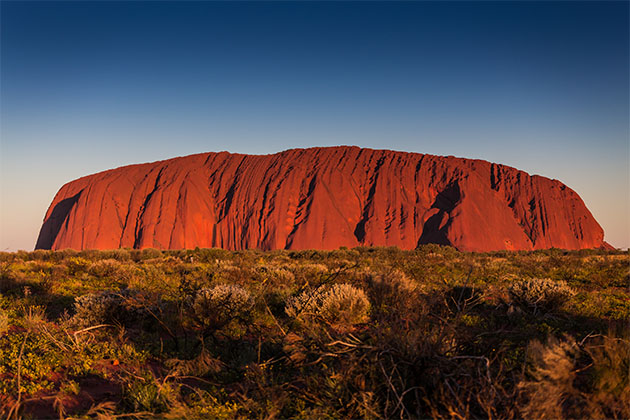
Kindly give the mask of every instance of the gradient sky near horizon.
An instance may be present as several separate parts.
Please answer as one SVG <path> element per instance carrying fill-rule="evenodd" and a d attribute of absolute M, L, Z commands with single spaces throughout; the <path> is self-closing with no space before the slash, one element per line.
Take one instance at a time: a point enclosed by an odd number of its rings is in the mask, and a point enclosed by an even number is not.
<path fill-rule="evenodd" d="M 559 180 L 578 192 L 605 231 L 605 239 L 616 247 L 630 247 L 629 44 L 629 2 L 66 2 L 1 2 L 0 144 L 0 251 L 33 250 L 45 212 L 59 187 L 81 176 L 124 165 L 210 151 L 266 154 L 297 147 L 346 145 L 486 159 Z"/>

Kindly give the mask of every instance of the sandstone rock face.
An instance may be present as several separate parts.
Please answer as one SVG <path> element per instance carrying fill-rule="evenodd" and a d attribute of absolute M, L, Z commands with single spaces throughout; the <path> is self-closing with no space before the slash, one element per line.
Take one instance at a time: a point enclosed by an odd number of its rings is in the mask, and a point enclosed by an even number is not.
<path fill-rule="evenodd" d="M 353 147 L 333 147 L 290 150 L 272 155 L 246 155 L 223 152 L 199 154 L 151 163 L 123 167 L 80 178 L 62 186 L 46 214 L 36 247 L 46 249 L 109 249 L 122 247 L 172 249 L 203 247 L 218 247 L 234 250 L 250 248 L 271 249 L 335 249 L 341 246 L 395 246 L 409 250 L 426 243 L 451 245 L 463 251 L 524 250 L 551 248 L 578 249 L 604 246 L 603 231 L 577 194 L 559 181 L 528 174 L 513 168 L 484 161 Z"/>

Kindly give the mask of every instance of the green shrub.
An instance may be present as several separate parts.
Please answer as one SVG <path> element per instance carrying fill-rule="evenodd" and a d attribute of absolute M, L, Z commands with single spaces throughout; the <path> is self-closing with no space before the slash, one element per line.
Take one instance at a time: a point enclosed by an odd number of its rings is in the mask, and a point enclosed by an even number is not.
<path fill-rule="evenodd" d="M 69 276 L 74 276 L 80 273 L 87 271 L 91 264 L 87 259 L 80 257 L 71 257 L 64 261 L 68 271 Z"/>
<path fill-rule="evenodd" d="M 111 259 L 104 259 L 102 260 L 98 260 L 92 263 L 88 269 L 88 273 L 93 276 L 102 278 L 107 277 L 115 277 L 120 269 L 120 264 L 117 260 Z"/>
<path fill-rule="evenodd" d="M 157 259 L 163 256 L 163 252 L 159 250 L 154 248 L 145 248 L 147 249 L 143 249 L 139 252 L 141 261 L 142 260 L 148 260 Z"/>
<path fill-rule="evenodd" d="M 6 334 L 0 337 L 0 394 L 17 393 L 17 375 L 19 366 L 21 379 L 20 384 L 20 392 L 31 394 L 44 389 L 51 389 L 53 385 L 47 378 L 49 374 L 59 367 L 62 362 L 62 356 L 48 337 L 42 334 L 23 332 L 12 334 Z"/>
<path fill-rule="evenodd" d="M 587 401 L 591 418 L 630 418 L 630 341 L 626 330 L 625 336 L 618 337 L 610 333 L 602 337 L 597 337 L 584 347 L 584 353 L 588 354 L 592 364 L 589 374 L 591 387 Z"/>
<path fill-rule="evenodd" d="M 123 395 L 124 401 L 136 411 L 163 412 L 168 408 L 170 386 L 166 385 L 160 385 L 152 375 L 145 375 L 145 378 L 135 378 L 125 386 Z"/>
<path fill-rule="evenodd" d="M 418 303 L 420 287 L 417 282 L 411 279 L 403 272 L 399 270 L 394 270 L 386 273 L 377 273 L 367 272 L 365 275 L 369 289 L 371 299 L 374 304 L 374 308 L 381 313 L 395 311 L 401 313 L 405 313 L 414 310 Z"/>
<path fill-rule="evenodd" d="M 23 273 L 17 272 L 14 268 L 14 264 L 6 262 L 2 262 L 0 265 L 0 293 L 14 293 L 18 291 L 22 288 L 23 284 L 26 283 Z"/>
<path fill-rule="evenodd" d="M 278 267 L 263 265 L 265 266 L 258 267 L 257 271 L 263 282 L 269 282 L 275 286 L 287 286 L 293 284 L 295 280 L 295 275 L 290 271 L 286 268 L 282 267 Z"/>

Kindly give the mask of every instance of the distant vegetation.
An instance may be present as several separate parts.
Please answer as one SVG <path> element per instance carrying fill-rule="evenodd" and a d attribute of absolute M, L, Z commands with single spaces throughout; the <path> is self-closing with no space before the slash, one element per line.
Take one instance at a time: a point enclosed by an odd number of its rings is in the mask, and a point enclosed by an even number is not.
<path fill-rule="evenodd" d="M 231 252 L 212 248 L 183 251 L 133 250 L 0 253 L 0 413 L 3 418 L 302 418 L 630 418 L 629 253 L 617 251 L 459 253 L 451 248 L 428 245 L 411 252 L 390 248 L 365 248 L 318 251 Z"/>

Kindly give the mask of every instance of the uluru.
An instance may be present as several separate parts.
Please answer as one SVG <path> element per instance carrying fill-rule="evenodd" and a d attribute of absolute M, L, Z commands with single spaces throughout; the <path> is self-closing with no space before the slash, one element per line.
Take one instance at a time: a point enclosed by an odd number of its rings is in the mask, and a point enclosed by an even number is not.
<path fill-rule="evenodd" d="M 523 250 L 554 248 L 573 249 L 605 247 L 603 231 L 578 194 L 559 181 L 523 172 L 514 168 L 481 160 L 342 146 L 291 150 L 269 155 L 232 154 L 227 152 L 198 154 L 150 163 L 126 166 L 94 174 L 69 182 L 58 191 L 46 214 L 36 245 L 36 249 L 111 249 L 123 247 L 169 249 L 216 247 L 233 250 L 248 249 L 331 249 L 360 246 L 396 246 L 403 249 L 412 249 L 427 243 L 450 245 L 462 251 Z"/>

